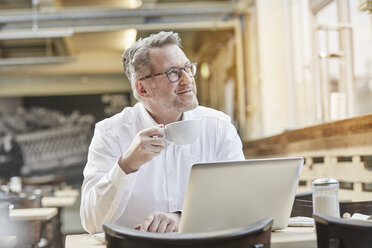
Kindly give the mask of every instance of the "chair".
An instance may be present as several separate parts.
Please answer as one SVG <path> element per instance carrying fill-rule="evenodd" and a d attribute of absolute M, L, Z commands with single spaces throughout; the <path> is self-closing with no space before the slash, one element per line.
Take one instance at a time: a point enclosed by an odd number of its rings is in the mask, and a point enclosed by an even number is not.
<path fill-rule="evenodd" d="M 344 220 L 346 219 L 332 217 L 319 214 L 313 214 L 316 226 L 317 242 L 318 248 L 356 248 L 354 247 L 363 248 L 370 248 L 372 245 L 372 222 L 365 221 L 351 220 Z"/>
<path fill-rule="evenodd" d="M 245 247 L 260 248 L 270 247 L 271 229 L 273 221 L 271 217 L 268 217 L 244 228 L 239 228 L 213 232 L 199 233 L 184 233 L 186 234 L 169 233 L 161 234 L 141 231 L 106 223 L 103 226 L 106 236 L 107 248 L 180 248 L 233 248 Z"/>
<path fill-rule="evenodd" d="M 301 193 L 296 194 L 291 214 L 290 216 L 293 217 L 297 216 L 312 217 L 313 213 L 312 193 L 310 190 L 309 192 Z M 372 215 L 372 201 L 360 201 L 358 202 L 340 202 L 340 216 L 345 218 L 346 214 L 351 216 L 355 213 L 358 213 L 368 215 Z"/>
<path fill-rule="evenodd" d="M 312 199 L 312 191 L 308 191 L 308 192 L 301 193 L 297 193 L 295 197 L 294 203 L 292 208 L 291 217 L 301 216 L 306 217 L 312 217 L 313 212 Z"/>
<path fill-rule="evenodd" d="M 313 213 L 313 208 L 312 201 L 310 200 L 306 200 L 296 199 L 295 197 L 294 203 L 292 208 L 291 217 L 301 216 L 306 217 L 312 217 Z"/>
<path fill-rule="evenodd" d="M 308 192 L 298 193 L 296 194 L 295 199 L 306 200 L 312 200 L 312 191 L 306 191 Z"/>
<path fill-rule="evenodd" d="M 340 216 L 342 217 L 346 217 L 346 214 L 350 216 L 351 216 L 355 213 L 358 213 L 366 215 L 372 215 L 372 201 L 361 201 L 359 202 L 340 202 Z M 291 214 L 291 217 L 300 216 L 308 217 L 312 217 L 313 211 L 313 204 L 311 200 L 305 200 L 297 199 L 295 198 Z"/>
<path fill-rule="evenodd" d="M 60 188 L 64 181 L 64 176 L 62 175 L 50 175 L 52 174 L 48 175 L 38 176 L 22 177 L 22 184 L 24 185 L 41 186 L 46 185 L 53 186 L 59 188 Z"/>
<path fill-rule="evenodd" d="M 340 202 L 340 216 L 343 217 L 344 217 L 344 215 L 348 213 L 351 217 L 354 213 L 358 213 L 366 215 L 372 215 L 372 201 L 361 201 L 359 202 Z"/>

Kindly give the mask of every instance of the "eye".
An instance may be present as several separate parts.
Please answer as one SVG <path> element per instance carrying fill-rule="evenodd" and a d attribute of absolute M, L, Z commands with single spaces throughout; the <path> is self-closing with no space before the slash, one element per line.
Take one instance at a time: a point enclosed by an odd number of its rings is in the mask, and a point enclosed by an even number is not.
<path fill-rule="evenodd" d="M 191 70 L 192 65 L 190 64 L 189 64 L 184 67 L 187 72 L 190 72 Z"/>
<path fill-rule="evenodd" d="M 174 76 L 178 76 L 179 70 L 180 69 L 174 68 L 172 70 L 171 68 L 168 72 L 168 76 L 173 77 Z"/>

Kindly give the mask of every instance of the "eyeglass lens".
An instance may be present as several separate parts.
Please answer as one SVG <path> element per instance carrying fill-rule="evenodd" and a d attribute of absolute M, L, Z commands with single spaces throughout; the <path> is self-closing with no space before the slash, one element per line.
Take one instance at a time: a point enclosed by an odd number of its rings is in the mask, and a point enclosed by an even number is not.
<path fill-rule="evenodd" d="M 191 64 L 186 66 L 182 68 L 173 68 L 167 72 L 167 76 L 169 80 L 171 83 L 175 83 L 179 81 L 182 75 L 182 70 L 183 70 L 191 77 L 195 76 L 197 68 L 196 64 L 194 63 Z"/>

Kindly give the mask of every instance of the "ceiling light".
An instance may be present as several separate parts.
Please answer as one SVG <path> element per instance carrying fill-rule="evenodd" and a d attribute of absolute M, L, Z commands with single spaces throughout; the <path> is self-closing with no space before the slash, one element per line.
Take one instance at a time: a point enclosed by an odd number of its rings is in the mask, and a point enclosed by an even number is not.
<path fill-rule="evenodd" d="M 55 29 L 46 29 L 28 30 L 30 29 L 24 30 L 18 30 L 4 31 L 0 32 L 0 40 L 22 39 L 27 39 L 48 38 L 52 38 L 63 37 L 72 36 L 74 32 L 73 28 L 66 28 L 62 29 L 58 28 L 53 28 Z"/>

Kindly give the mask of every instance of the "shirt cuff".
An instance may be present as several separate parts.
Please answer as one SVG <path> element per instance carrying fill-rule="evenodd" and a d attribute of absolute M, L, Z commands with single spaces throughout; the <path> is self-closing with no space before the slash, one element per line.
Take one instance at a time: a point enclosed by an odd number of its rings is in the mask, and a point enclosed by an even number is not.
<path fill-rule="evenodd" d="M 123 184 L 123 182 L 127 182 L 128 178 L 128 176 L 121 168 L 118 163 L 119 162 L 116 162 L 112 169 L 109 171 L 108 176 L 109 180 L 116 186 L 122 186 Z"/>

